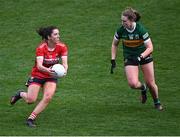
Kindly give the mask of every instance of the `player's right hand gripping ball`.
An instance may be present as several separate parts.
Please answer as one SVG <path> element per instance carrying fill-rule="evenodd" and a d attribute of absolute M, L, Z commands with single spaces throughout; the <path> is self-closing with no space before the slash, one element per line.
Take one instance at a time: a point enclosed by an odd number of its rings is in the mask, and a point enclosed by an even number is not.
<path fill-rule="evenodd" d="M 66 72 L 66 71 L 63 65 L 59 64 L 54 64 L 56 65 L 53 65 L 51 69 L 54 70 L 55 74 L 56 72 L 56 77 L 60 78 L 64 76 L 65 76 Z"/>

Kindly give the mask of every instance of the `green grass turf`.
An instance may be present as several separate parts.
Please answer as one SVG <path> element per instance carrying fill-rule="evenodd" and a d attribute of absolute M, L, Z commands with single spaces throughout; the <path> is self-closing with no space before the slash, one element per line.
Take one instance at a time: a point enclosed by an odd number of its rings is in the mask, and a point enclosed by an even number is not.
<path fill-rule="evenodd" d="M 0 135 L 27 135 L 31 136 L 36 135 L 88 135 L 93 136 L 100 135 L 104 136 L 117 135 L 117 136 L 124 135 L 147 135 L 180 135 L 180 117 L 179 101 L 180 81 L 180 65 L 179 61 L 180 57 L 179 50 L 180 19 L 178 15 L 180 12 L 180 0 L 150 0 L 146 1 L 138 0 L 95 0 L 7 0 L 0 0 L 0 73 Z M 138 10 L 142 15 L 142 22 L 150 32 L 154 45 L 154 53 L 156 81 L 159 86 L 159 93 L 161 101 L 165 108 L 163 112 L 154 111 L 152 100 L 148 92 L 148 102 L 144 105 L 139 103 L 139 93 L 130 89 L 125 78 L 122 59 L 122 50 L 120 45 L 117 61 L 117 66 L 114 76 L 109 73 L 111 55 L 110 54 L 111 43 L 115 31 L 119 24 L 121 11 L 127 6 L 131 6 Z M 44 112 L 40 114 L 37 120 L 38 128 L 32 129 L 25 126 L 25 120 L 35 106 L 35 105 L 27 105 L 21 100 L 13 107 L 9 105 L 9 97 L 18 89 L 25 88 L 24 84 L 34 63 L 35 52 L 35 48 L 41 39 L 35 31 L 39 26 L 54 25 L 59 26 L 61 33 L 61 38 L 69 47 L 69 71 L 67 77 L 61 80 L 58 84 L 57 92 L 52 101 Z M 40 94 L 39 99 L 43 96 Z"/>

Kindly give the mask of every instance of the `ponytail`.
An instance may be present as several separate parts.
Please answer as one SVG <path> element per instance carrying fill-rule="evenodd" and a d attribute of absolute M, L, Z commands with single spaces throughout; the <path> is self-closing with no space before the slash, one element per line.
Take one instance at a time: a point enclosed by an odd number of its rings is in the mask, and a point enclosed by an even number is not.
<path fill-rule="evenodd" d="M 57 27 L 53 26 L 50 26 L 46 27 L 41 27 L 35 31 L 42 37 L 43 41 L 44 39 L 47 40 L 48 40 L 48 36 L 52 36 L 51 35 L 54 29 L 57 29 Z"/>
<path fill-rule="evenodd" d="M 140 20 L 141 16 L 137 11 L 134 11 L 135 16 L 136 14 L 135 22 L 138 22 Z"/>

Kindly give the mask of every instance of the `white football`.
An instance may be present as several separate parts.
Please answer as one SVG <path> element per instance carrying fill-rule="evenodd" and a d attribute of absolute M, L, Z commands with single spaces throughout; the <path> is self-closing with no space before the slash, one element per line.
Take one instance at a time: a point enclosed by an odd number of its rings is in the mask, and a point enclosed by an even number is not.
<path fill-rule="evenodd" d="M 55 71 L 57 77 L 60 78 L 64 76 L 66 71 L 65 70 L 64 66 L 60 64 L 56 64 L 54 65 L 53 65 L 51 69 Z"/>

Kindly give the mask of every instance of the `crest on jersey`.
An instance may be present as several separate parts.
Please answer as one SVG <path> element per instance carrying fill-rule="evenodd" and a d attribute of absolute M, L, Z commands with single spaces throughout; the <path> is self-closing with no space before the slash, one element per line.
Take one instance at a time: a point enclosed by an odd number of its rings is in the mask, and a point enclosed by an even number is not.
<path fill-rule="evenodd" d="M 139 39 L 139 34 L 135 34 L 135 39 Z"/>

